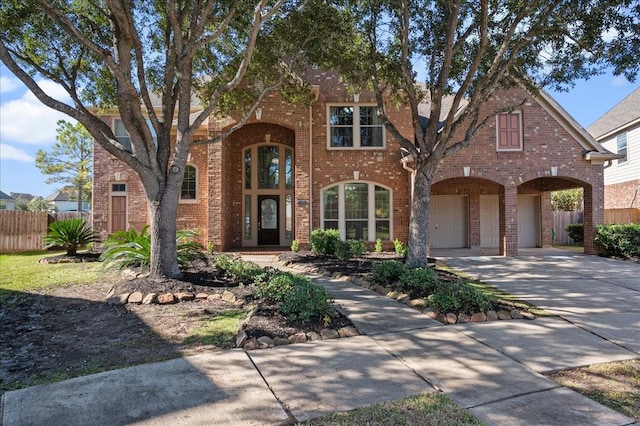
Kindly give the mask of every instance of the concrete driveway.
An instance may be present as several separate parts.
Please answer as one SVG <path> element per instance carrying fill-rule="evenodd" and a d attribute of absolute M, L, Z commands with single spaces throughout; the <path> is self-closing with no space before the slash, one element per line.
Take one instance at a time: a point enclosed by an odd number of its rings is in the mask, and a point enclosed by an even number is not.
<path fill-rule="evenodd" d="M 556 334 L 568 325 L 576 326 L 585 331 L 640 355 L 640 264 L 631 262 L 574 253 L 557 249 L 524 249 L 517 257 L 487 256 L 468 250 L 457 250 L 435 251 L 432 255 L 467 275 L 495 286 L 560 317 L 535 322 L 536 327 L 542 325 L 553 328 Z M 500 341 L 502 330 L 491 331 L 492 324 L 478 328 L 487 340 Z M 535 334 L 529 323 L 519 323 L 523 329 L 519 331 L 523 337 Z M 567 353 L 571 353 L 571 348 L 567 348 Z M 590 362 L 585 358 L 585 365 Z M 485 339 L 476 335 L 481 340 Z"/>

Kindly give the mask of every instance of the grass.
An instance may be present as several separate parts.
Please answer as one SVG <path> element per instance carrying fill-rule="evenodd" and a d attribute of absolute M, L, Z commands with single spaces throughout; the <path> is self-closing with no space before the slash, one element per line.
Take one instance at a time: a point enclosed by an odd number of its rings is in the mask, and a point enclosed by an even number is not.
<path fill-rule="evenodd" d="M 562 385 L 572 389 L 606 406 L 640 422 L 640 359 L 626 361 L 596 364 L 587 367 L 553 373 L 548 376 Z"/>
<path fill-rule="evenodd" d="M 309 421 L 304 425 L 324 426 L 339 425 L 343 426 L 378 425 L 430 425 L 434 426 L 443 425 L 479 425 L 483 424 L 467 411 L 453 402 L 450 398 L 438 393 L 426 393 L 389 402 L 375 404 L 363 407 L 347 412 L 333 414 Z"/>
<path fill-rule="evenodd" d="M 228 346 L 233 341 L 241 323 L 247 317 L 247 312 L 243 310 L 228 310 L 220 313 L 214 317 L 209 319 L 203 320 L 203 326 L 194 330 L 185 338 L 183 343 L 188 344 L 195 344 L 221 346 Z"/>

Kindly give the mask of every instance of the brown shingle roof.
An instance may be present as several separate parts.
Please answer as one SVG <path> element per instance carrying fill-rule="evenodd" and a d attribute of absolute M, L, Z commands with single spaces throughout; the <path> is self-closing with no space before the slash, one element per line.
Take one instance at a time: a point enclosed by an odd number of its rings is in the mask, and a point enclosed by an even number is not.
<path fill-rule="evenodd" d="M 589 126 L 587 130 L 597 139 L 618 129 L 620 129 L 633 122 L 640 119 L 640 86 L 624 99 L 599 118 L 593 124 Z"/>

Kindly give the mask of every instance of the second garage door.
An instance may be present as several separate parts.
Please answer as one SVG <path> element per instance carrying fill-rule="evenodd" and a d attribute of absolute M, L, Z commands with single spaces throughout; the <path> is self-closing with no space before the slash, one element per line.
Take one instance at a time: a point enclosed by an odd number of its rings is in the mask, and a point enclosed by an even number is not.
<path fill-rule="evenodd" d="M 468 204 L 466 196 L 443 195 L 431 195 L 429 233 L 430 231 L 430 246 L 434 248 L 460 248 L 467 247 L 468 223 Z"/>

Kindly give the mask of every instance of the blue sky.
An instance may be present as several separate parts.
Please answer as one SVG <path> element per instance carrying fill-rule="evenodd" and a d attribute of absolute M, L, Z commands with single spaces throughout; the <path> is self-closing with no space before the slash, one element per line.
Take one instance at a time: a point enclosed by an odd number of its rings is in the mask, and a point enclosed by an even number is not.
<path fill-rule="evenodd" d="M 46 197 L 59 189 L 59 185 L 45 185 L 46 176 L 42 175 L 35 165 L 35 154 L 39 149 L 50 150 L 55 141 L 56 131 L 56 122 L 61 119 L 72 121 L 69 117 L 48 108 L 41 104 L 5 67 L 0 66 L 0 190 L 8 194 L 12 192 L 30 193 L 34 195 Z M 573 89 L 565 93 L 550 93 L 580 124 L 586 128 L 634 90 L 640 82 L 630 83 L 623 77 L 615 77 L 609 74 L 593 78 L 587 81 L 579 81 Z M 42 81 L 40 85 L 46 92 L 60 100 L 68 100 L 62 90 L 50 82 Z"/>

